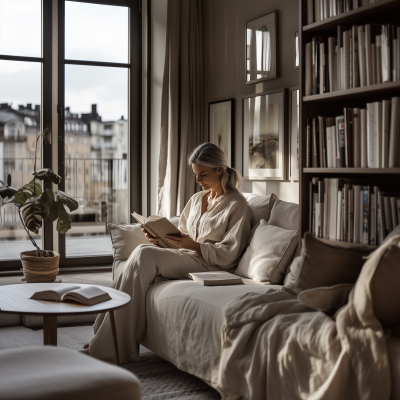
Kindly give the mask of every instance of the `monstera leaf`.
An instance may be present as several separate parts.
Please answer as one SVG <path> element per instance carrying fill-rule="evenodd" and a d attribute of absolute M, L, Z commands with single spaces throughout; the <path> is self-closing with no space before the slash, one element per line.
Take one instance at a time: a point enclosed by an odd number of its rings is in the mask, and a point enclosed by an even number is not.
<path fill-rule="evenodd" d="M 62 179 L 59 175 L 55 174 L 54 171 L 48 168 L 45 168 L 33 173 L 33 174 L 37 179 L 46 181 L 51 182 L 57 185 L 59 185 Z"/>
<path fill-rule="evenodd" d="M 51 190 L 47 189 L 38 197 L 42 202 L 43 208 L 45 215 L 46 215 L 54 222 L 59 216 L 59 210 L 56 202 L 55 201 L 55 196 L 54 194 Z"/>
<path fill-rule="evenodd" d="M 32 181 L 22 187 L 14 194 L 14 198 L 13 202 L 19 203 L 23 205 L 24 205 L 27 200 L 33 197 L 35 197 L 41 195 L 42 191 L 39 183 L 35 181 L 35 177 Z"/>
<path fill-rule="evenodd" d="M 56 201 L 59 202 L 60 202 L 67 206 L 71 212 L 77 209 L 78 207 L 78 202 L 74 199 L 68 195 L 66 193 L 59 190 L 57 190 L 56 193 Z"/>
<path fill-rule="evenodd" d="M 42 225 L 43 214 L 42 203 L 40 199 L 35 198 L 31 199 L 28 199 L 25 203 L 21 209 L 22 218 L 27 229 L 37 234 L 39 230 Z"/>
<path fill-rule="evenodd" d="M 10 198 L 12 198 L 17 191 L 18 190 L 12 187 L 11 186 L 11 175 L 9 174 L 7 178 L 7 184 L 4 184 L 4 182 L 0 180 L 0 195 L 3 199 L 7 197 Z"/>
<path fill-rule="evenodd" d="M 61 234 L 65 234 L 70 228 L 71 230 L 71 219 L 69 215 L 66 211 L 63 204 L 60 202 L 56 202 L 58 210 L 58 215 L 57 228 L 56 226 L 57 231 Z"/>

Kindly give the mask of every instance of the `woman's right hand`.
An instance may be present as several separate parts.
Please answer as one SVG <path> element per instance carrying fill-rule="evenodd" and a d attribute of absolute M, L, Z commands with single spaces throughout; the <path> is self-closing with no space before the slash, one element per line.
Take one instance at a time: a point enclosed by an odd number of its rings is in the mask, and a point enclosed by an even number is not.
<path fill-rule="evenodd" d="M 158 245 L 159 240 L 158 238 L 153 236 L 141 225 L 141 229 L 145 235 L 148 241 L 153 244 L 156 245 Z"/>

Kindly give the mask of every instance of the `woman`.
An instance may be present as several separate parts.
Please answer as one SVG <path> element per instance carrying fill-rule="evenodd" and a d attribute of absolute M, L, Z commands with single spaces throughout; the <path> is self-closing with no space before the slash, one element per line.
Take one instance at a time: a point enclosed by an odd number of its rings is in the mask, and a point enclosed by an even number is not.
<path fill-rule="evenodd" d="M 115 311 L 115 320 L 120 358 L 122 362 L 127 362 L 130 358 L 138 359 L 138 344 L 143 340 L 146 330 L 146 294 L 156 275 L 169 279 L 186 279 L 189 272 L 206 272 L 212 270 L 231 270 L 236 266 L 246 245 L 250 230 L 250 212 L 245 198 L 239 193 L 241 182 L 239 172 L 227 166 L 227 158 L 224 152 L 214 144 L 204 143 L 196 148 L 189 157 L 196 180 L 204 190 L 193 195 L 183 210 L 179 224 L 180 236 L 168 235 L 166 240 L 176 245 L 179 249 L 166 249 L 158 246 L 158 239 L 151 236 L 142 226 L 142 230 L 151 244 L 138 246 L 132 253 L 123 269 L 112 283 L 111 287 L 130 294 L 133 300 L 125 307 Z M 111 362 L 115 361 L 109 313 L 98 315 L 94 326 L 96 334 L 89 346 L 89 355 Z"/>

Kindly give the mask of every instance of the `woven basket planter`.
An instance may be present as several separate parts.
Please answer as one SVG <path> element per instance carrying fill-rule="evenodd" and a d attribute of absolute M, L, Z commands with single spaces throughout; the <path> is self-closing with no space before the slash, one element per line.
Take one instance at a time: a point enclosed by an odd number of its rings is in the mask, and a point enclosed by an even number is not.
<path fill-rule="evenodd" d="M 44 282 L 54 282 L 59 271 L 59 262 L 60 254 L 56 252 L 52 251 L 54 255 L 53 257 L 40 257 L 36 256 L 37 252 L 35 251 L 27 251 L 20 254 L 23 267 L 23 272 L 27 283 Z"/>

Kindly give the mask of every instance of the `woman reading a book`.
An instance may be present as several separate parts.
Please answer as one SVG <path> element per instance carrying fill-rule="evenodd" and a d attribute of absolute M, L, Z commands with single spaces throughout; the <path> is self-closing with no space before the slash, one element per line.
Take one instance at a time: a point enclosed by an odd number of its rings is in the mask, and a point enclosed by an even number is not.
<path fill-rule="evenodd" d="M 167 235 L 165 239 L 178 247 L 177 249 L 163 248 L 158 245 L 158 238 L 152 236 L 142 227 L 144 233 L 149 241 L 149 245 L 140 245 L 131 254 L 123 269 L 110 286 L 129 294 L 133 299 L 127 306 L 115 312 L 116 327 L 120 357 L 121 361 L 126 362 L 131 358 L 138 359 L 138 346 L 144 338 L 146 330 L 146 310 L 145 303 L 147 291 L 157 275 L 167 279 L 187 279 L 187 273 L 215 271 L 230 271 L 237 265 L 247 243 L 251 228 L 250 223 L 250 209 L 245 198 L 240 194 L 241 178 L 239 173 L 227 165 L 227 158 L 224 152 L 214 144 L 204 143 L 196 148 L 189 157 L 189 163 L 192 167 L 197 182 L 203 190 L 193 195 L 182 212 L 179 224 L 180 236 Z M 114 363 L 114 351 L 109 317 L 108 313 L 98 315 L 95 324 L 95 335 L 88 348 L 90 355 Z"/>

